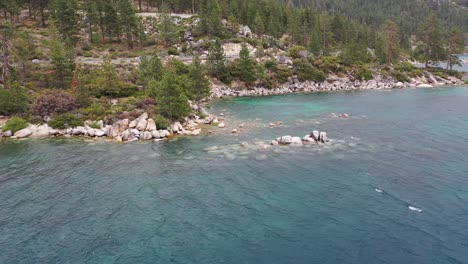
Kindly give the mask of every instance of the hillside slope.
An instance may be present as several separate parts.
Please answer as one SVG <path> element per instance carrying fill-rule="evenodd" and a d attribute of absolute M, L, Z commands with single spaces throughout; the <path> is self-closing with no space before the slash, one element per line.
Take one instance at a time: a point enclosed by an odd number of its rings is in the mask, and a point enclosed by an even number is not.
<path fill-rule="evenodd" d="M 405 34 L 415 33 L 420 23 L 429 13 L 433 12 L 449 26 L 459 26 L 464 32 L 468 33 L 468 0 L 280 0 L 286 3 L 300 6 L 311 7 L 316 10 L 341 13 L 352 18 L 360 20 L 369 24 L 382 24 L 385 20 L 389 19 L 398 23 Z"/>

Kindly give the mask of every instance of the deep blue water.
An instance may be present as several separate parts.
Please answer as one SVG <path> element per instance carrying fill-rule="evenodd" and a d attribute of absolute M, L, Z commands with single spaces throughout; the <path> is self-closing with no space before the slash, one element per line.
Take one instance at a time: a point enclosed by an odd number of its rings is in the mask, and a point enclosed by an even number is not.
<path fill-rule="evenodd" d="M 123 144 L 99 142 L 88 140 L 43 140 L 7 141 L 0 144 L 0 263 L 256 263 L 468 263 L 468 87 L 444 88 L 296 95 L 269 97 L 229 99 L 212 103 L 211 112 L 225 114 L 227 127 L 224 131 L 212 126 L 213 134 L 192 138 L 180 138 L 171 142 Z M 333 142 L 329 147 L 288 147 L 266 148 L 255 143 L 288 134 L 302 136 L 314 129 L 327 131 Z M 351 119 L 342 119 L 330 117 L 331 112 L 351 114 Z M 238 136 L 229 132 L 241 123 L 246 123 Z M 285 122 L 283 127 L 269 128 L 268 124 L 277 121 Z M 239 142 L 249 142 L 248 147 L 240 147 Z M 410 210 L 409 206 L 420 208 L 421 212 Z M 206 151 L 212 146 L 218 146 L 218 150 Z"/>

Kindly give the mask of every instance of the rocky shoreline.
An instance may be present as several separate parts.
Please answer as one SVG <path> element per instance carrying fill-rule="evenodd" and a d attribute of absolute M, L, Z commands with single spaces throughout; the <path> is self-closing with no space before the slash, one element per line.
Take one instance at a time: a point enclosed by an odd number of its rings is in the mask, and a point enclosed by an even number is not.
<path fill-rule="evenodd" d="M 64 129 L 54 129 L 46 124 L 38 125 L 30 124 L 25 128 L 20 130 L 13 134 L 10 130 L 0 133 L 0 138 L 20 139 L 27 138 L 73 137 L 83 137 L 99 139 L 106 139 L 119 142 L 148 141 L 150 140 L 157 141 L 180 135 L 189 136 L 196 136 L 200 134 L 201 130 L 200 126 L 206 124 L 217 124 L 218 120 L 215 116 L 210 115 L 202 119 L 195 115 L 190 118 L 186 118 L 184 123 L 176 122 L 165 128 L 157 128 L 155 121 L 147 116 L 149 115 L 145 112 L 134 120 L 125 119 L 119 120 L 111 125 L 105 125 L 102 120 L 95 123 L 90 121 L 86 121 L 83 126 Z M 0 130 L 5 121 L 0 122 Z"/>
<path fill-rule="evenodd" d="M 278 95 L 295 93 L 314 92 L 346 91 L 363 90 L 374 90 L 395 89 L 409 87 L 429 88 L 434 86 L 455 85 L 464 85 L 463 81 L 455 77 L 449 77 L 445 79 L 437 76 L 425 71 L 424 76 L 416 78 L 412 78 L 410 82 L 400 82 L 395 79 L 390 77 L 376 76 L 374 79 L 367 81 L 354 80 L 353 76 L 343 77 L 339 77 L 335 75 L 330 75 L 325 82 L 322 83 L 311 81 L 300 82 L 296 76 L 291 77 L 288 83 L 282 85 L 278 88 L 273 89 L 269 89 L 262 87 L 255 87 L 251 89 L 235 89 L 226 85 L 220 84 L 213 84 L 212 93 L 211 98 L 235 97 L 248 96 L 261 96 Z"/>
<path fill-rule="evenodd" d="M 30 138 L 71 137 L 82 137 L 111 140 L 117 142 L 152 141 L 158 141 L 175 136 L 198 136 L 202 130 L 200 126 L 207 124 L 215 125 L 219 128 L 225 128 L 224 120 L 208 113 L 202 107 L 201 111 L 207 118 L 201 118 L 197 115 L 185 118 L 184 122 L 176 122 L 165 128 L 158 128 L 154 120 L 150 118 L 146 112 L 134 120 L 122 119 L 110 124 L 105 124 L 102 120 L 96 122 L 86 121 L 83 126 L 64 129 L 54 129 L 45 124 L 40 125 L 30 124 L 25 128 L 14 133 L 10 131 L 0 132 L 0 139 L 5 138 L 15 139 Z M 427 88 L 436 86 L 451 85 L 463 85 L 464 82 L 454 77 L 444 79 L 426 72 L 423 77 L 414 78 L 409 82 L 403 83 L 391 78 L 378 76 L 372 80 L 366 81 L 353 80 L 351 76 L 345 77 L 329 76 L 325 82 L 319 83 L 311 81 L 299 82 L 296 76 L 291 77 L 289 82 L 276 89 L 268 89 L 261 87 L 250 89 L 237 90 L 225 85 L 217 84 L 212 84 L 212 93 L 209 99 L 228 97 L 277 95 L 295 93 L 342 91 L 365 90 L 378 90 L 411 87 Z M 326 133 L 314 131 L 312 134 L 303 138 L 287 136 L 271 141 L 272 145 L 284 145 L 304 143 L 309 142 L 324 143 L 328 142 Z M 7 119 L 0 117 L 0 131 Z M 192 103 L 192 108 L 195 112 L 199 108 Z"/>

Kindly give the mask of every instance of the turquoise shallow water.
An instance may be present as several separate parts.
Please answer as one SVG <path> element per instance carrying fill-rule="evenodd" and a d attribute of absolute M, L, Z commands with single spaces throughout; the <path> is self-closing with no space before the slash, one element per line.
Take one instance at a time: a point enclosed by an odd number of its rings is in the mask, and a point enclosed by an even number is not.
<path fill-rule="evenodd" d="M 225 131 L 213 128 L 214 134 L 193 138 L 181 138 L 170 142 L 154 143 L 119 144 L 79 140 L 6 141 L 0 144 L 0 263 L 366 263 L 468 263 L 468 87 L 446 88 L 315 94 L 229 99 L 212 103 L 211 111 L 225 114 L 227 125 Z M 265 149 L 253 143 L 287 134 L 302 136 L 314 129 L 325 130 L 334 141 L 330 147 L 284 147 Z M 331 118 L 331 112 L 351 114 L 351 119 Z M 238 136 L 228 132 L 242 123 L 246 124 Z M 281 127 L 269 128 L 269 122 L 284 121 Z M 240 147 L 239 142 L 249 142 L 248 147 Z M 409 206 L 420 208 L 421 212 L 410 210 Z M 214 146 L 219 147 L 211 152 L 205 149 Z"/>

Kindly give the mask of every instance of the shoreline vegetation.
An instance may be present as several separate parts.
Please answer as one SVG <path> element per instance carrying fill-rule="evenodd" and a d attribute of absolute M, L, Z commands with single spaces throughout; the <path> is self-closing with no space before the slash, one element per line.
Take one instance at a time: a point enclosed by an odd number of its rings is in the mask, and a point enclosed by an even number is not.
<path fill-rule="evenodd" d="M 395 89 L 409 87 L 421 88 L 448 85 L 462 85 L 468 83 L 468 74 L 451 70 L 453 66 L 465 63 L 456 55 L 466 52 L 464 40 L 467 32 L 462 23 L 466 10 L 452 5 L 452 21 L 445 20 L 440 10 L 435 10 L 415 25 L 393 23 L 390 17 L 369 23 L 363 23 L 359 17 L 285 3 L 279 0 L 231 1 L 201 0 L 186 1 L 180 0 L 164 5 L 149 1 L 113 0 L 44 0 L 34 4 L 30 1 L 11 0 L 8 5 L 0 5 L 0 67 L 0 137 L 13 139 L 81 136 L 126 142 L 160 140 L 178 135 L 195 136 L 200 134 L 204 125 L 224 128 L 224 118 L 211 115 L 203 108 L 211 99 L 235 96 L 255 96 L 310 92 Z M 447 68 L 429 67 L 442 61 L 446 62 Z M 413 61 L 421 61 L 425 69 L 413 66 Z"/>

